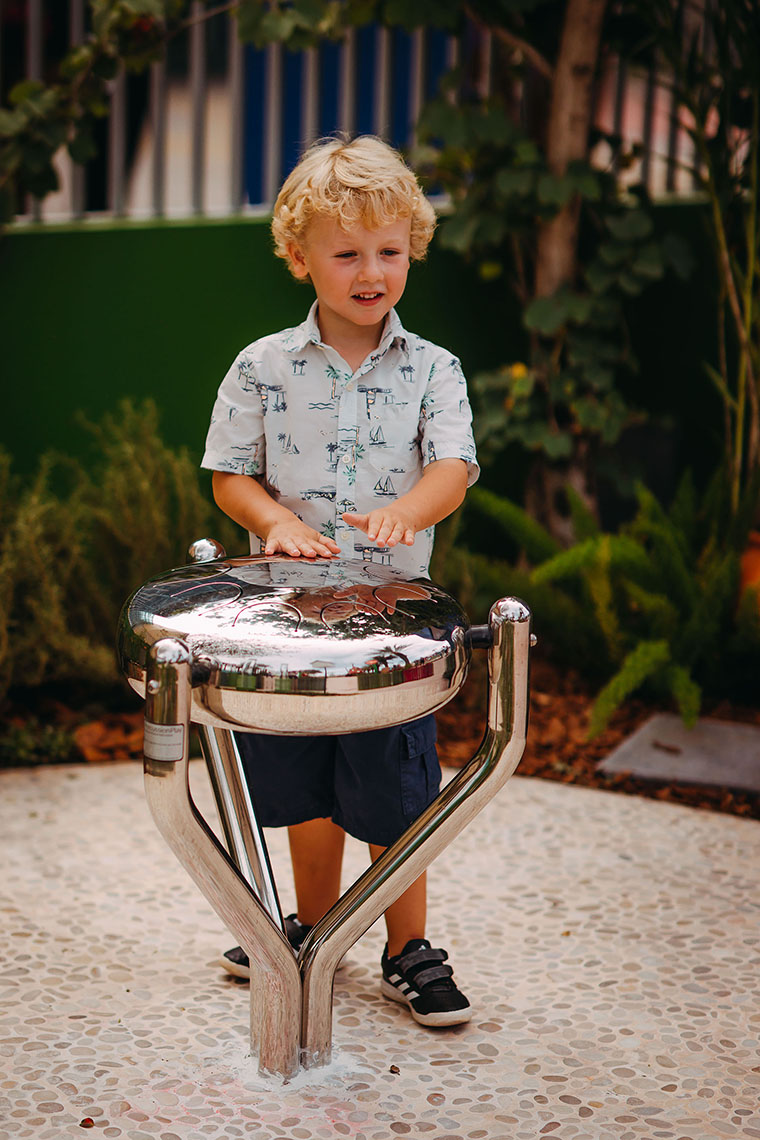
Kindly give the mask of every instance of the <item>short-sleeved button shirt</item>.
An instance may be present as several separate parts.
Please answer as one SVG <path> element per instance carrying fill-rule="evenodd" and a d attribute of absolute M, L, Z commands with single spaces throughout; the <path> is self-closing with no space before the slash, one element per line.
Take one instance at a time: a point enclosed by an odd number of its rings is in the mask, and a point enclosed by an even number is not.
<path fill-rule="evenodd" d="M 413 546 L 380 547 L 372 544 L 365 533 L 345 524 L 342 512 L 366 513 L 408 492 L 418 482 L 427 463 L 446 458 L 460 458 L 468 464 L 468 486 L 478 478 L 471 412 L 460 362 L 449 352 L 405 330 L 395 310 L 390 312 L 378 347 L 353 374 L 337 350 L 321 341 L 315 302 L 303 324 L 259 339 L 241 351 L 221 383 L 211 418 L 202 467 L 259 477 L 270 494 L 315 530 L 334 539 L 345 557 L 396 566 L 414 576 L 427 575 L 435 528 L 419 531 Z M 252 536 L 252 549 L 259 550 L 258 539 Z"/>

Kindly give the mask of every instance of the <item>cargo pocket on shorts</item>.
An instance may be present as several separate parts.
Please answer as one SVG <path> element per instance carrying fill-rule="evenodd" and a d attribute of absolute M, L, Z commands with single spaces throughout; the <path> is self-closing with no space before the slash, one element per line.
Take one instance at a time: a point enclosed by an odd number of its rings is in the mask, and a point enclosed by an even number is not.
<path fill-rule="evenodd" d="M 440 767 L 435 746 L 436 736 L 436 724 L 434 716 L 431 715 L 420 720 L 401 726 L 402 741 L 401 768 L 401 795 L 403 812 L 410 821 L 418 815 L 435 797 L 440 787 Z"/>

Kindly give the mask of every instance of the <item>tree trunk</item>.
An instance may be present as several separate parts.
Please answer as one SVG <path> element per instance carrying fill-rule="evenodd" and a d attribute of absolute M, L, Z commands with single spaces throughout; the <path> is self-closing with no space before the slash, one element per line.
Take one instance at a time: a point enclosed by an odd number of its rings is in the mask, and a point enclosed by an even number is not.
<path fill-rule="evenodd" d="M 564 174 L 570 161 L 586 159 L 592 108 L 593 82 L 598 58 L 606 0 L 568 0 L 554 78 L 546 139 L 546 155 L 551 171 L 558 176 Z M 535 296 L 550 296 L 563 284 L 574 280 L 579 214 L 578 200 L 569 203 L 539 231 L 537 245 Z"/>
<path fill-rule="evenodd" d="M 552 173 L 561 177 L 570 162 L 588 158 L 588 139 L 591 122 L 593 83 L 597 65 L 606 0 L 568 0 L 553 81 L 546 135 L 546 158 Z M 570 545 L 575 538 L 564 490 L 571 485 L 593 513 L 597 515 L 597 501 L 590 461 L 585 448 L 581 448 L 562 470 L 553 469 L 542 461 L 537 461 L 529 473 L 526 490 L 526 504 L 563 545 Z M 534 292 L 537 297 L 553 295 L 563 284 L 573 284 L 575 279 L 580 208 L 580 201 L 576 195 L 555 217 L 540 227 L 537 238 Z"/>

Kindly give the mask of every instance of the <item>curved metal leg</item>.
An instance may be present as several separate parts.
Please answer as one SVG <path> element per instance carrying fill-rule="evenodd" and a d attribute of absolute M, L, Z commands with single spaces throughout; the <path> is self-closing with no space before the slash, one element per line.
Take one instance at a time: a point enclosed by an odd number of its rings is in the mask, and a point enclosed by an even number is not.
<path fill-rule="evenodd" d="M 284 931 L 284 925 L 278 895 L 264 838 L 256 818 L 235 737 L 231 731 L 199 725 L 198 730 L 202 753 L 205 759 L 229 853 L 243 876 L 254 890 L 274 922 Z"/>
<path fill-rule="evenodd" d="M 495 603 L 488 618 L 494 640 L 489 652 L 488 722 L 484 740 L 473 759 L 391 847 L 370 867 L 315 926 L 304 941 L 299 957 L 303 980 L 302 1060 L 306 1067 L 328 1064 L 331 1055 L 332 993 L 335 969 L 346 951 L 401 894 L 499 790 L 516 768 L 525 747 L 528 710 L 528 663 L 530 644 L 530 611 L 517 599 L 507 598 Z"/>
<path fill-rule="evenodd" d="M 301 979 L 291 947 L 198 812 L 192 800 L 188 782 L 188 745 L 190 729 L 191 659 L 187 646 L 173 638 L 158 641 L 150 651 L 147 673 L 145 717 L 145 789 L 149 807 L 160 832 L 184 868 L 248 954 L 256 975 L 251 984 L 251 1041 L 258 1039 L 259 1070 L 290 1076 L 298 1071 L 301 1010 Z"/>

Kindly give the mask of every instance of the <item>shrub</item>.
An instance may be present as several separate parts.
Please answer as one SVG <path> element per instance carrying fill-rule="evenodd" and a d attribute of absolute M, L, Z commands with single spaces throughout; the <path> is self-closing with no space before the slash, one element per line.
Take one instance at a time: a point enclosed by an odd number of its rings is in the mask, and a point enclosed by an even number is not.
<path fill-rule="evenodd" d="M 475 488 L 468 495 L 469 508 L 484 515 L 518 543 L 531 568 L 518 575 L 510 567 L 460 552 L 450 562 L 467 590 L 467 575 L 483 572 L 490 586 L 498 573 L 504 586 L 515 586 L 536 614 L 538 631 L 559 659 L 571 662 L 587 676 L 603 682 L 591 713 L 590 737 L 601 732 L 616 709 L 632 694 L 642 689 L 655 699 L 673 701 L 687 724 L 695 723 L 704 693 L 716 698 L 732 695 L 755 701 L 760 687 L 760 613 L 755 589 L 740 595 L 739 565 L 758 498 L 757 486 L 750 488 L 738 513 L 729 511 L 731 487 L 721 471 L 700 500 L 689 475 L 685 476 L 670 508 L 666 510 L 644 486 L 637 489 L 638 508 L 634 519 L 615 534 L 602 533 L 577 497 L 573 498 L 577 532 L 586 537 L 562 551 L 521 508 L 488 491 Z"/>
<path fill-rule="evenodd" d="M 10 457 L 0 453 L 0 697 L 12 686 L 26 687 L 64 680 L 79 680 L 91 685 L 111 684 L 119 678 L 113 646 L 119 612 L 126 597 L 147 578 L 187 561 L 186 550 L 191 540 L 206 535 L 216 537 L 231 549 L 243 546 L 241 532 L 213 506 L 201 489 L 198 471 L 187 450 L 171 450 L 160 438 L 156 406 L 150 401 L 138 406 L 124 400 L 117 411 L 90 428 L 97 441 L 99 457 L 91 472 L 71 457 L 50 453 L 43 456 L 36 473 L 27 485 L 12 475 Z"/>

